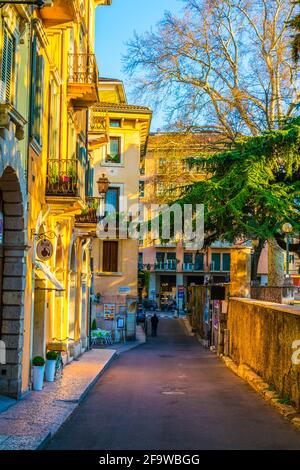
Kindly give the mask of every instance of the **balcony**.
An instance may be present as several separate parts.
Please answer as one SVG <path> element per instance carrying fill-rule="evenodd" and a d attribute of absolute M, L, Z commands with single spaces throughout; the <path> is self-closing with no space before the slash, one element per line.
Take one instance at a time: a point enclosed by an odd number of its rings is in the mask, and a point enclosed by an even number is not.
<path fill-rule="evenodd" d="M 80 0 L 53 0 L 52 5 L 45 6 L 39 10 L 39 14 L 44 24 L 47 28 L 51 27 L 55 27 L 61 25 L 77 21 L 80 15 L 80 7 L 81 3 Z"/>
<path fill-rule="evenodd" d="M 203 272 L 204 270 L 204 265 L 200 263 L 183 263 L 182 268 L 183 271 L 186 272 Z"/>
<path fill-rule="evenodd" d="M 98 102 L 99 102 L 98 85 L 98 69 L 95 56 L 94 54 L 86 54 L 81 53 L 77 54 L 69 54 L 68 63 L 68 97 L 72 102 L 75 109 L 82 109 L 90 107 Z"/>
<path fill-rule="evenodd" d="M 80 207 L 83 207 L 83 203 L 85 196 L 85 187 L 84 170 L 77 159 L 53 159 L 49 158 L 47 164 L 46 189 L 46 197 L 57 205 L 61 203 L 65 206 L 66 202 L 71 208 L 70 202 L 81 200 Z"/>
<path fill-rule="evenodd" d="M 154 270 L 159 271 L 176 271 L 177 269 L 177 265 L 176 261 L 169 261 L 167 262 L 156 262 L 154 266 Z"/>
<path fill-rule="evenodd" d="M 109 115 L 104 113 L 103 114 L 103 110 L 99 109 L 97 105 L 90 108 L 89 119 L 89 151 L 94 150 L 100 148 L 104 145 L 108 143 L 109 139 Z"/>

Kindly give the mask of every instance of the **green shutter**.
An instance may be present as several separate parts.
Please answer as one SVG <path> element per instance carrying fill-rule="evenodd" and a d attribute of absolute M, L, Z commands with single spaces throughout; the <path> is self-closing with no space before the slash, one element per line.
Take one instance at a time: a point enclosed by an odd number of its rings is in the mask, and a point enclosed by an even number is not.
<path fill-rule="evenodd" d="M 3 45 L 2 57 L 1 72 L 1 102 L 5 102 L 10 103 L 12 102 L 12 90 L 13 78 L 14 56 L 14 42 L 13 38 L 7 30 L 8 29 L 4 28 Z"/>
<path fill-rule="evenodd" d="M 230 272 L 230 254 L 228 253 L 223 253 L 223 264 L 222 269 L 223 271 L 227 271 Z"/>
<path fill-rule="evenodd" d="M 212 253 L 212 263 L 211 270 L 214 271 L 220 271 L 221 269 L 221 258 L 220 253 Z"/>

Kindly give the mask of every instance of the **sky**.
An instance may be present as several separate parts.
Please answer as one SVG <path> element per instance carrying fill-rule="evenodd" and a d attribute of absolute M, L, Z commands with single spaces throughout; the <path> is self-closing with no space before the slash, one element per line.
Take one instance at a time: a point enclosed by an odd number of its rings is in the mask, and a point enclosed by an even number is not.
<path fill-rule="evenodd" d="M 126 76 L 122 70 L 122 57 L 126 52 L 126 42 L 133 37 L 133 32 L 143 33 L 153 27 L 163 17 L 164 11 L 168 10 L 174 13 L 179 13 L 183 4 L 181 0 L 113 0 L 111 6 L 99 6 L 96 11 L 96 43 L 95 48 L 100 76 L 115 78 L 124 80 L 128 101 L 130 101 L 130 89 L 132 85 L 127 81 Z M 153 115 L 152 126 L 153 132 L 164 125 L 163 113 L 157 113 Z"/>

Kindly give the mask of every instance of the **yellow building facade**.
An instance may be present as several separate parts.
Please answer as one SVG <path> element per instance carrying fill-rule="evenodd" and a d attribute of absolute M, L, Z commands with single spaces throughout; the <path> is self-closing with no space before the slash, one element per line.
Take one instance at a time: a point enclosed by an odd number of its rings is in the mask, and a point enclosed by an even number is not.
<path fill-rule="evenodd" d="M 96 135 L 90 144 L 94 171 L 94 196 L 97 196 L 97 182 L 100 176 L 107 178 L 109 186 L 105 198 L 103 215 L 113 217 L 117 214 L 128 216 L 128 223 L 138 215 L 139 205 L 139 170 L 141 157 L 144 155 L 150 127 L 152 113 L 149 108 L 128 104 L 122 82 L 109 79 L 101 79 L 99 85 L 100 103 L 93 108 L 92 113 L 108 124 L 108 134 L 106 142 L 103 146 L 101 139 L 97 147 Z M 109 232 L 109 239 L 104 232 L 100 238 L 94 237 L 92 250 L 94 287 L 95 297 L 99 300 L 94 305 L 93 315 L 97 320 L 98 326 L 114 328 L 117 317 L 123 316 L 126 321 L 126 332 L 128 338 L 134 336 L 135 326 L 135 308 L 138 297 L 138 239 L 126 238 L 120 234 L 118 225 L 114 235 Z"/>
<path fill-rule="evenodd" d="M 44 356 L 49 349 L 62 350 L 64 362 L 68 362 L 83 352 L 88 346 L 91 274 L 90 264 L 91 240 L 89 233 L 82 236 L 75 231 L 75 216 L 85 208 L 91 182 L 91 169 L 88 151 L 89 109 L 99 102 L 97 62 L 94 54 L 95 10 L 98 5 L 110 5 L 112 0 L 54 0 L 52 4 L 41 9 L 18 6 L 1 8 L 2 18 L 2 68 L 13 58 L 13 66 L 10 70 L 13 86 L 9 92 L 13 99 L 8 104 L 6 96 L 1 109 L 4 125 L 1 137 L 4 150 L 1 159 L 0 183 L 4 239 L 1 249 L 1 338 L 6 345 L 7 361 L 1 372 L 0 392 L 15 397 L 21 397 L 31 386 L 31 363 L 34 356 Z M 12 189 L 17 195 L 8 194 Z"/>

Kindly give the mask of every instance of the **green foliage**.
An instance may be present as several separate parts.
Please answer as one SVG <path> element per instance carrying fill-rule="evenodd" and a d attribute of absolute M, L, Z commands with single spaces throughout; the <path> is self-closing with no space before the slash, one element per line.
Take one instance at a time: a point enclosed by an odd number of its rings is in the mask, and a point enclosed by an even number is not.
<path fill-rule="evenodd" d="M 287 395 L 285 396 L 281 399 L 278 400 L 279 403 L 285 405 L 293 405 L 293 403 L 289 396 Z"/>
<path fill-rule="evenodd" d="M 300 14 L 296 14 L 289 23 L 289 25 L 294 32 L 295 33 L 293 37 L 291 45 L 292 46 L 292 50 L 293 60 L 296 62 L 300 61 L 299 60 L 300 54 Z M 300 1 L 298 0 L 293 2 L 298 6 L 300 5 Z"/>
<path fill-rule="evenodd" d="M 91 327 L 92 331 L 98 330 L 97 329 L 97 322 L 95 318 L 94 318 L 92 322 L 92 326 Z"/>
<path fill-rule="evenodd" d="M 180 203 L 198 204 L 203 203 L 205 207 L 205 232 L 210 235 L 207 239 L 210 243 L 215 240 L 224 240 L 231 242 L 238 238 L 257 238 L 264 240 L 274 237 L 280 230 L 283 222 L 290 222 L 296 231 L 300 230 L 299 210 L 300 198 L 300 117 L 287 122 L 280 130 L 265 132 L 262 136 L 239 139 L 231 150 L 203 158 L 193 159 L 197 165 L 202 165 L 203 172 L 207 175 L 207 178 L 189 187 Z"/>
<path fill-rule="evenodd" d="M 44 366 L 45 364 L 45 359 L 43 357 L 37 356 L 33 358 L 32 362 L 33 366 Z"/>
<path fill-rule="evenodd" d="M 46 359 L 49 360 L 57 360 L 58 354 L 56 351 L 48 351 L 46 355 Z"/>

